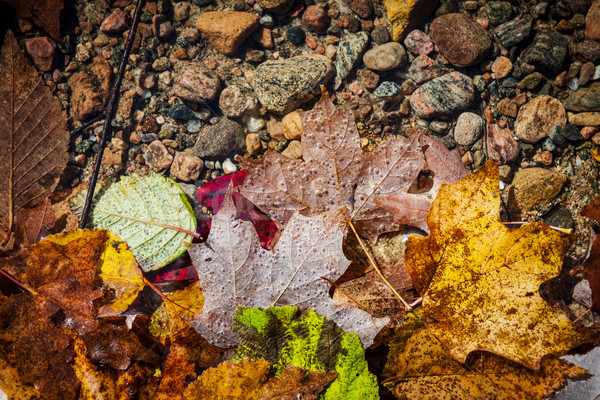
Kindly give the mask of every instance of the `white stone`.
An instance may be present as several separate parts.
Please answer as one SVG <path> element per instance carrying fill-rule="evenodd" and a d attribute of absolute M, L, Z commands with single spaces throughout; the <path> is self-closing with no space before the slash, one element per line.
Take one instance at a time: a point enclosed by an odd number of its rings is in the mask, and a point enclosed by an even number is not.
<path fill-rule="evenodd" d="M 228 158 L 227 159 L 223 161 L 222 168 L 223 166 L 223 170 L 226 174 L 230 174 L 233 173 L 237 171 L 237 168 L 235 164 Z"/>

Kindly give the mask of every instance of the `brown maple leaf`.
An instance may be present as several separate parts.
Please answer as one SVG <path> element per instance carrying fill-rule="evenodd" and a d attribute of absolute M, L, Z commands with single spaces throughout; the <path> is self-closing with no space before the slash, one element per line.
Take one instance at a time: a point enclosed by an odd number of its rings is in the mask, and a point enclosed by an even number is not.
<path fill-rule="evenodd" d="M 342 275 L 350 263 L 343 254 L 342 241 L 348 227 L 340 222 L 342 210 L 328 212 L 312 217 L 301 216 L 298 212 L 290 218 L 278 242 L 272 251 L 264 250 L 260 245 L 259 239 L 252 223 L 234 219 L 236 211 L 229 192 L 220 210 L 214 217 L 210 234 L 206 242 L 192 245 L 189 252 L 202 285 L 205 303 L 202 312 L 195 317 L 193 325 L 210 343 L 222 347 L 231 347 L 237 345 L 237 338 L 231 328 L 232 318 L 237 306 L 266 307 L 277 305 L 298 306 L 302 311 L 310 307 L 314 311 L 331 317 L 343 330 L 356 332 L 366 347 L 370 346 L 378 331 L 388 322 L 390 318 L 373 318 L 367 313 L 349 304 L 334 302 L 329 296 L 329 283 L 320 276 L 334 281 Z"/>
<path fill-rule="evenodd" d="M 69 136 L 66 130 L 66 115 L 59 100 L 52 96 L 51 92 L 19 47 L 12 31 L 7 31 L 0 55 L 0 228 L 6 234 L 12 233 L 15 215 L 23 209 L 48 196 L 54 188 L 68 161 L 68 152 Z"/>
<path fill-rule="evenodd" d="M 266 213 L 280 226 L 286 223 L 296 210 L 306 216 L 317 215 L 324 212 L 346 207 L 346 216 L 363 236 L 375 240 L 381 233 L 398 230 L 398 225 L 394 224 L 389 214 L 374 201 L 377 197 L 406 194 L 409 201 L 416 196 L 406 193 L 426 164 L 434 171 L 435 179 L 441 182 L 445 176 L 462 177 L 466 173 L 458 152 L 448 152 L 443 145 L 420 134 L 414 134 L 408 139 L 391 138 L 383 141 L 371 154 L 361 151 L 360 140 L 351 109 L 337 109 L 325 93 L 311 111 L 299 112 L 302 124 L 303 161 L 293 160 L 269 150 L 262 159 L 255 161 L 242 158 L 237 158 L 247 171 L 246 179 L 240 189 L 242 194 Z M 408 215 L 407 218 L 396 218 L 397 223 L 405 224 L 414 222 Z"/>
<path fill-rule="evenodd" d="M 594 241 L 587 257 L 583 265 L 584 271 L 589 282 L 592 292 L 592 304 L 591 309 L 596 312 L 600 312 L 600 235 Z M 596 198 L 586 206 L 582 212 L 582 215 L 593 219 L 600 223 L 600 197 Z"/>

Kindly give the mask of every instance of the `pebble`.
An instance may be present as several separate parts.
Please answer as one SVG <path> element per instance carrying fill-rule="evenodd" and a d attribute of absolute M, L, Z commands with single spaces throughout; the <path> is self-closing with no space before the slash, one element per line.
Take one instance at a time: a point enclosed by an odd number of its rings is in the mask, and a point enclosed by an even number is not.
<path fill-rule="evenodd" d="M 326 32 L 329 25 L 329 17 L 324 9 L 320 7 L 313 5 L 309 5 L 306 9 L 302 17 L 302 22 L 307 29 L 313 32 L 323 33 Z"/>
<path fill-rule="evenodd" d="M 237 171 L 237 168 L 235 164 L 228 158 L 227 158 L 223 161 L 222 166 L 222 168 L 225 173 L 225 174 L 229 174 L 233 173 Z"/>
<path fill-rule="evenodd" d="M 265 120 L 255 115 L 251 115 L 247 117 L 249 118 L 245 118 L 245 122 L 247 130 L 252 133 L 256 133 L 258 132 L 266 126 Z"/>
<path fill-rule="evenodd" d="M 245 147 L 245 137 L 244 130 L 240 124 L 224 116 L 216 125 L 210 125 L 205 127 L 199 132 L 197 140 L 193 148 L 194 154 L 200 158 L 221 159 L 238 154 L 243 154 Z"/>
<path fill-rule="evenodd" d="M 513 118 L 517 117 L 518 108 L 517 104 L 512 100 L 508 98 L 503 98 L 498 102 L 497 107 L 498 111 L 503 115 Z"/>
<path fill-rule="evenodd" d="M 188 108 L 185 104 L 180 103 L 175 105 L 168 109 L 164 110 L 164 114 L 167 116 L 177 120 L 186 121 L 191 119 L 195 117 L 193 111 Z"/>
<path fill-rule="evenodd" d="M 502 24 L 495 28 L 494 35 L 504 48 L 508 49 L 513 46 L 521 42 L 530 35 L 532 24 L 531 20 L 525 19 L 516 19 Z"/>
<path fill-rule="evenodd" d="M 219 107 L 223 112 L 226 115 L 231 118 L 238 118 L 256 108 L 258 101 L 252 92 L 247 90 L 242 90 L 238 85 L 231 85 L 224 89 L 221 93 L 219 100 Z"/>
<path fill-rule="evenodd" d="M 343 80 L 349 75 L 357 61 L 359 60 L 369 41 L 369 35 L 365 32 L 360 32 L 356 34 L 346 34 L 341 40 L 338 46 L 335 65 L 338 77 Z"/>
<path fill-rule="evenodd" d="M 294 3 L 294 0 L 256 0 L 262 9 L 278 14 L 284 14 L 288 12 L 292 7 Z"/>
<path fill-rule="evenodd" d="M 285 149 L 286 150 L 283 150 L 281 154 L 289 158 L 294 159 L 301 159 L 303 154 L 302 151 L 302 145 L 300 141 L 296 140 L 292 140 Z"/>
<path fill-rule="evenodd" d="M 286 139 L 291 140 L 299 140 L 302 136 L 302 122 L 300 116 L 297 111 L 293 111 L 285 116 L 282 120 L 283 128 L 283 134 Z"/>
<path fill-rule="evenodd" d="M 415 55 L 429 54 L 434 50 L 434 46 L 433 42 L 430 37 L 421 30 L 415 29 L 410 32 L 404 40 L 404 44 L 409 51 Z"/>
<path fill-rule="evenodd" d="M 402 45 L 396 42 L 391 42 L 374 47 L 366 52 L 363 57 L 363 62 L 368 69 L 375 71 L 386 71 L 401 67 L 405 65 L 407 61 L 407 55 Z"/>
<path fill-rule="evenodd" d="M 459 114 L 454 131 L 454 138 L 457 144 L 464 146 L 469 146 L 473 144 L 482 136 L 483 130 L 483 122 L 481 117 L 475 113 L 467 112 Z"/>
<path fill-rule="evenodd" d="M 27 40 L 25 44 L 27 53 L 31 56 L 36 66 L 42 71 L 47 72 L 52 70 L 56 63 L 56 58 L 57 46 L 51 38 L 43 36 L 44 37 L 37 37 Z"/>
<path fill-rule="evenodd" d="M 197 42 L 200 38 L 200 33 L 197 29 L 193 28 L 184 28 L 181 33 L 181 37 L 187 42 L 192 44 Z M 177 3 L 180 4 L 184 4 L 182 3 Z"/>
<path fill-rule="evenodd" d="M 106 33 L 114 34 L 118 34 L 124 32 L 128 29 L 128 16 L 123 10 L 119 8 L 115 8 L 112 13 L 103 20 L 100 26 L 100 31 Z"/>
<path fill-rule="evenodd" d="M 567 122 L 565 109 L 559 101 L 547 95 L 540 95 L 530 101 L 520 108 L 515 124 L 515 134 L 522 142 L 529 143 L 535 143 L 547 137 L 554 126 L 559 125 L 564 126 Z"/>
<path fill-rule="evenodd" d="M 584 113 L 570 114 L 568 119 L 570 123 L 579 126 L 600 126 L 600 112 L 582 112 Z"/>
<path fill-rule="evenodd" d="M 177 152 L 173 160 L 170 171 L 172 176 L 183 181 L 193 181 L 199 179 L 200 173 L 204 166 L 203 161 L 199 158 L 188 152 Z"/>
<path fill-rule="evenodd" d="M 258 135 L 256 134 L 251 133 L 247 135 L 246 136 L 246 152 L 252 155 L 258 155 L 260 152 L 261 148 L 262 148 L 260 139 Z"/>
<path fill-rule="evenodd" d="M 507 164 L 516 160 L 520 153 L 519 145 L 513 137 L 512 132 L 506 128 L 502 128 L 496 124 L 488 124 L 487 126 L 486 145 L 489 158 L 498 162 L 501 164 Z"/>
<path fill-rule="evenodd" d="M 377 27 L 372 30 L 371 34 L 372 40 L 377 44 L 384 44 L 390 41 L 390 37 L 387 29 L 385 25 L 381 25 Z"/>
<path fill-rule="evenodd" d="M 444 15 L 435 19 L 431 24 L 429 33 L 433 41 L 445 58 L 453 65 L 459 67 L 464 67 L 476 64 L 483 60 L 492 47 L 492 43 L 485 29 L 466 15 L 458 13 Z"/>
<path fill-rule="evenodd" d="M 535 72 L 526 76 L 517 84 L 517 88 L 521 89 L 532 90 L 536 88 L 544 79 L 544 77 L 541 73 L 537 72 Z"/>
<path fill-rule="evenodd" d="M 590 82 L 594 75 L 595 71 L 595 67 L 594 63 L 590 62 L 585 62 L 581 67 L 579 74 L 579 84 L 580 86 L 584 86 L 589 82 Z"/>
<path fill-rule="evenodd" d="M 597 62 L 600 58 L 600 43 L 590 40 L 585 40 L 585 41 L 578 43 L 573 47 L 573 51 L 577 57 L 578 56 L 585 61 L 593 62 Z"/>
<path fill-rule="evenodd" d="M 579 142 L 583 140 L 585 140 L 579 131 L 579 129 L 573 124 L 570 123 L 565 125 L 563 129 L 562 134 L 566 139 L 572 142 Z"/>
<path fill-rule="evenodd" d="M 585 38 L 592 40 L 600 40 L 600 1 L 594 1 L 588 10 L 585 20 Z"/>
<path fill-rule="evenodd" d="M 297 46 L 301 45 L 305 42 L 306 36 L 305 32 L 300 27 L 296 26 L 291 26 L 286 32 L 286 36 L 289 42 Z"/>
<path fill-rule="evenodd" d="M 574 91 L 569 91 L 567 97 L 561 101 L 562 103 L 567 110 L 577 112 L 600 111 L 600 82 L 595 82 L 588 87 L 582 87 Z"/>
<path fill-rule="evenodd" d="M 251 83 L 255 93 L 262 105 L 268 110 L 279 114 L 283 114 L 292 110 L 304 102 L 309 100 L 316 94 L 320 92 L 320 84 L 326 84 L 333 74 L 333 70 L 330 59 L 321 55 L 303 55 L 283 60 L 270 60 L 259 65 L 254 72 Z"/>
<path fill-rule="evenodd" d="M 124 163 L 126 155 L 125 151 L 109 146 L 104 149 L 103 156 L 103 161 L 109 166 L 118 166 Z"/>
<path fill-rule="evenodd" d="M 159 14 L 153 16 L 152 23 L 152 30 L 155 35 L 161 40 L 165 40 L 169 38 L 174 32 L 174 28 L 171 22 L 164 16 Z"/>
<path fill-rule="evenodd" d="M 156 140 L 149 144 L 147 150 L 144 152 L 143 157 L 147 165 L 153 170 L 159 172 L 163 171 L 170 167 L 173 161 L 173 156 L 169 152 L 163 143 L 159 140 Z"/>
<path fill-rule="evenodd" d="M 493 25 L 499 25 L 511 19 L 512 13 L 512 8 L 511 4 L 507 1 L 490 1 L 485 5 L 484 10 L 490 23 Z"/>
<path fill-rule="evenodd" d="M 110 95 L 112 70 L 108 62 L 100 57 L 97 57 L 91 65 L 84 71 L 76 72 L 72 77 L 70 83 L 72 95 L 71 93 L 72 114 L 75 119 L 82 121 L 91 116 L 104 112 L 106 104 Z"/>
<path fill-rule="evenodd" d="M 521 60 L 526 63 L 532 65 L 541 72 L 554 75 L 560 72 L 567 54 L 567 43 L 565 37 L 560 33 L 547 29 L 541 29 L 534 38 L 533 43 L 524 50 L 521 54 Z"/>
<path fill-rule="evenodd" d="M 522 169 L 516 172 L 512 183 L 508 189 L 508 205 L 510 209 L 523 212 L 532 211 L 538 209 L 555 198 L 559 194 L 567 179 L 566 176 L 560 173 L 542 168 L 534 167 Z"/>
<path fill-rule="evenodd" d="M 374 98 L 391 97 L 397 96 L 401 93 L 401 89 L 395 82 L 389 81 L 384 81 L 374 90 L 373 95 Z"/>
<path fill-rule="evenodd" d="M 419 84 L 436 78 L 442 76 L 451 71 L 450 69 L 442 65 L 424 54 L 422 54 L 415 58 L 408 69 L 410 79 Z"/>
<path fill-rule="evenodd" d="M 348 3 L 351 9 L 360 17 L 364 19 L 368 19 L 371 17 L 373 10 L 371 0 L 348 0 Z"/>
<path fill-rule="evenodd" d="M 509 75 L 513 68 L 513 65 L 509 58 L 503 56 L 496 58 L 491 67 L 491 69 L 494 74 L 496 79 L 500 79 L 504 78 Z"/>
<path fill-rule="evenodd" d="M 421 118 L 442 117 L 447 116 L 465 109 L 471 104 L 474 98 L 474 89 L 471 78 L 458 72 L 453 72 L 432 80 L 419 87 L 410 97 L 410 104 L 417 116 Z"/>
<path fill-rule="evenodd" d="M 186 64 L 181 68 L 173 89 L 173 94 L 185 100 L 199 103 L 212 100 L 216 97 L 220 89 L 220 82 L 216 73 L 207 69 L 201 64 L 197 62 L 191 62 Z"/>
<path fill-rule="evenodd" d="M 163 72 L 167 70 L 171 67 L 171 63 L 169 59 L 166 57 L 160 57 L 153 61 L 152 66 L 153 69 L 158 72 Z"/>
<path fill-rule="evenodd" d="M 248 36 L 254 32 L 259 25 L 259 18 L 252 14 L 244 12 L 234 11 L 210 11 L 204 13 L 199 16 L 196 22 L 196 26 L 204 38 L 208 40 L 216 50 L 227 56 L 233 55 L 238 48 Z"/>
<path fill-rule="evenodd" d="M 190 4 L 187 2 L 178 2 L 173 4 L 174 17 L 175 21 L 179 22 L 183 21 L 189 17 L 190 8 Z"/>

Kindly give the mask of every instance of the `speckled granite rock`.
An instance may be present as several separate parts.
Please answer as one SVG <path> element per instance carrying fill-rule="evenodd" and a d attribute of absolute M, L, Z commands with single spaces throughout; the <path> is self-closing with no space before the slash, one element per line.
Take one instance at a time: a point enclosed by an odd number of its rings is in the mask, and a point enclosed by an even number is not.
<path fill-rule="evenodd" d="M 557 172 L 541 168 L 528 168 L 517 171 L 511 185 L 508 189 L 508 205 L 511 210 L 517 212 L 519 211 L 524 212 L 537 209 L 556 197 L 560 192 L 567 179 L 565 175 Z"/>
<path fill-rule="evenodd" d="M 216 50 L 230 57 L 248 36 L 259 26 L 259 18 L 253 14 L 235 11 L 209 11 L 199 16 L 196 22 L 196 27 L 207 40 L 214 46 Z"/>
<path fill-rule="evenodd" d="M 487 131 L 486 143 L 488 154 L 490 159 L 497 161 L 501 164 L 507 164 L 516 160 L 520 153 L 520 149 L 516 140 L 514 140 L 512 132 L 506 128 L 501 128 L 496 124 L 488 124 Z"/>
<path fill-rule="evenodd" d="M 249 90 L 242 90 L 238 85 L 231 85 L 224 89 L 221 93 L 219 100 L 219 106 L 225 115 L 231 118 L 237 118 L 254 109 L 257 105 L 257 100 L 254 94 Z"/>
<path fill-rule="evenodd" d="M 287 113 L 320 92 L 320 84 L 328 81 L 333 74 L 333 69 L 329 58 L 319 55 L 303 55 L 284 60 L 276 60 L 264 62 L 255 69 L 251 84 L 255 93 L 261 103 L 267 110 L 281 114 Z"/>
<path fill-rule="evenodd" d="M 411 95 L 410 104 L 417 115 L 422 118 L 440 117 L 444 117 L 466 109 L 470 105 L 474 98 L 474 89 L 471 78 L 458 72 L 453 72 L 432 80 L 424 84 Z"/>
<path fill-rule="evenodd" d="M 217 159 L 223 159 L 238 154 L 243 154 L 245 147 L 245 137 L 244 130 L 240 124 L 225 117 L 224 116 L 216 125 L 206 126 L 199 132 L 197 140 L 193 148 L 194 154 L 200 158 Z"/>
<path fill-rule="evenodd" d="M 567 42 L 565 37 L 560 33 L 547 29 L 542 29 L 536 35 L 532 44 L 525 49 L 521 55 L 521 60 L 534 66 L 542 72 L 550 74 L 556 74 L 560 72 L 567 54 Z"/>
<path fill-rule="evenodd" d="M 505 48 L 509 48 L 519 43 L 528 37 L 531 31 L 532 21 L 525 19 L 516 19 L 518 20 L 509 21 L 497 27 L 494 31 L 495 36 Z"/>
<path fill-rule="evenodd" d="M 486 30 L 476 22 L 465 14 L 453 13 L 436 18 L 431 24 L 429 33 L 433 41 L 440 51 L 449 62 L 455 66 L 460 67 L 465 67 L 479 63 L 489 52 L 492 47 L 492 42 Z"/>
<path fill-rule="evenodd" d="M 587 87 L 580 88 L 574 91 L 570 91 L 567 97 L 561 101 L 562 103 L 567 110 L 577 112 L 600 111 L 600 82 L 596 82 Z"/>
<path fill-rule="evenodd" d="M 359 60 L 369 41 L 369 35 L 365 32 L 360 32 L 356 34 L 348 34 L 342 37 L 342 39 L 339 43 L 336 58 L 336 63 L 335 63 L 337 75 L 340 79 L 344 79 L 349 75 L 357 61 Z"/>
<path fill-rule="evenodd" d="M 541 95 L 531 100 L 520 108 L 515 124 L 515 135 L 522 141 L 526 143 L 535 143 L 547 137 L 554 126 L 559 125 L 564 126 L 567 122 L 565 109 L 559 101 L 547 95 Z"/>

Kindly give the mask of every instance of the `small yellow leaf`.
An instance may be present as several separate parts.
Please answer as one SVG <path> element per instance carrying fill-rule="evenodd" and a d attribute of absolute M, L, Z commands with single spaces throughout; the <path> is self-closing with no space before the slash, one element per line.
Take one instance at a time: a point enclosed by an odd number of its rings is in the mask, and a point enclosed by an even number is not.
<path fill-rule="evenodd" d="M 143 275 L 135 259 L 133 254 L 128 248 L 127 244 L 108 231 L 108 238 L 101 260 L 100 276 L 105 284 L 114 291 L 114 300 L 100 309 L 99 316 L 108 316 L 117 315 L 125 311 L 136 298 L 138 294 L 145 286 Z"/>

